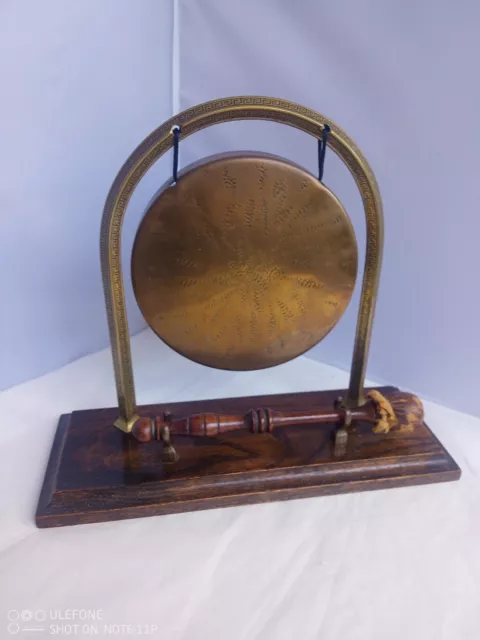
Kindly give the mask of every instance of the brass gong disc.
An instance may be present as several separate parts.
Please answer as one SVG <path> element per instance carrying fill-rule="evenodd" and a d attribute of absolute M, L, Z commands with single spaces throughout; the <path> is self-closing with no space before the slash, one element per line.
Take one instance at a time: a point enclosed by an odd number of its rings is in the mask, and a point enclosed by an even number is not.
<path fill-rule="evenodd" d="M 249 153 L 213 156 L 184 170 L 176 185 L 163 187 L 147 210 L 136 235 L 132 255 L 132 280 L 137 302 L 148 324 L 168 345 L 191 360 L 220 369 L 241 370 L 261 369 L 285 362 L 307 351 L 322 339 L 340 319 L 352 296 L 357 270 L 357 245 L 351 222 L 340 202 L 317 178 L 298 166 L 275 156 Z"/>

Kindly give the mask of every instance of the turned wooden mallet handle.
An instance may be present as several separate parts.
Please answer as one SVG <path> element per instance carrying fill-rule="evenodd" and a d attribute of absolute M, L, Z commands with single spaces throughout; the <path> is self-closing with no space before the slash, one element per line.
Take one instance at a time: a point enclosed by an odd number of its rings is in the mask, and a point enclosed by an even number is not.
<path fill-rule="evenodd" d="M 246 430 L 252 433 L 272 433 L 276 427 L 346 421 L 346 411 L 341 408 L 325 407 L 306 412 L 300 411 L 284 412 L 265 408 L 253 409 L 244 415 L 199 414 L 176 419 L 164 416 L 141 418 L 137 420 L 131 434 L 140 442 L 148 442 L 154 440 L 162 440 L 162 432 L 166 426 L 172 436 L 186 436 L 213 437 L 240 430 Z M 387 399 L 378 392 L 372 391 L 366 404 L 348 411 L 349 421 L 362 421 L 374 423 L 373 431 L 386 433 L 392 428 L 402 428 L 410 431 L 416 422 L 423 420 L 423 408 L 420 400 L 411 394 L 400 392 L 393 392 Z"/>

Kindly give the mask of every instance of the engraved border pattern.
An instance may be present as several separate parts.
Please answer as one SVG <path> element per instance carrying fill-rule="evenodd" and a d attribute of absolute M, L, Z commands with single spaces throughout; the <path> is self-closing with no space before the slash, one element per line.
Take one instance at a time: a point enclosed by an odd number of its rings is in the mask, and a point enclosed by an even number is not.
<path fill-rule="evenodd" d="M 214 124 L 243 119 L 269 120 L 289 125 L 319 138 L 325 123 L 332 128 L 327 144 L 342 160 L 350 170 L 360 191 L 366 215 L 367 241 L 364 272 L 353 355 L 349 389 L 346 401 L 348 406 L 357 406 L 363 402 L 363 383 L 381 265 L 383 241 L 383 220 L 381 199 L 376 181 L 370 166 L 356 145 L 341 128 L 318 112 L 285 100 L 258 96 L 241 96 L 216 100 L 195 106 L 171 118 L 150 134 L 131 155 L 120 170 L 110 190 L 104 208 L 100 237 L 101 266 L 120 417 L 116 424 L 125 431 L 130 431 L 136 412 L 136 406 L 132 363 L 121 264 L 121 231 L 126 208 L 133 192 L 147 171 L 172 145 L 171 127 L 175 124 L 181 124 L 183 138 Z"/>

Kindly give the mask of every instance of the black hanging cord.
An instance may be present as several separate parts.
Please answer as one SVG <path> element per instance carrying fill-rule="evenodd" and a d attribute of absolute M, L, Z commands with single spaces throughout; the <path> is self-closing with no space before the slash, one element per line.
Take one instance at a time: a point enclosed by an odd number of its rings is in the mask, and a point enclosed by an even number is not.
<path fill-rule="evenodd" d="M 327 146 L 327 142 L 328 136 L 331 130 L 329 125 L 325 124 L 323 128 L 322 138 L 318 140 L 318 177 L 319 181 L 323 180 L 324 169 L 325 155 Z"/>
<path fill-rule="evenodd" d="M 178 173 L 179 148 L 179 140 L 181 129 L 180 125 L 174 125 L 171 130 L 173 135 L 173 184 L 177 183 Z"/>

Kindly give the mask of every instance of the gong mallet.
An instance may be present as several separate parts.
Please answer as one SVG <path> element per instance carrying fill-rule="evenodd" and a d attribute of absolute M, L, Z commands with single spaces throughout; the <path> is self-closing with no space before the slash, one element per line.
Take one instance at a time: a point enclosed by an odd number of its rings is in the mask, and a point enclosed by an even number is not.
<path fill-rule="evenodd" d="M 332 422 L 340 424 L 335 435 L 335 455 L 341 455 L 345 452 L 349 428 L 353 421 L 371 422 L 375 433 L 388 433 L 392 428 L 406 432 L 412 431 L 416 423 L 423 422 L 423 406 L 419 398 L 409 393 L 395 391 L 387 398 L 377 391 L 373 390 L 367 393 L 367 402 L 360 407 L 349 409 L 343 408 L 340 398 L 333 407 L 318 408 L 307 411 L 296 411 L 286 412 L 265 408 L 253 409 L 243 415 L 232 415 L 203 413 L 176 419 L 170 413 L 160 416 L 139 418 L 133 426 L 132 434 L 138 442 L 164 441 L 163 461 L 167 463 L 177 462 L 178 456 L 171 442 L 171 436 L 214 437 L 237 431 L 247 431 L 253 433 L 273 433 L 276 427 L 295 426 Z"/>

